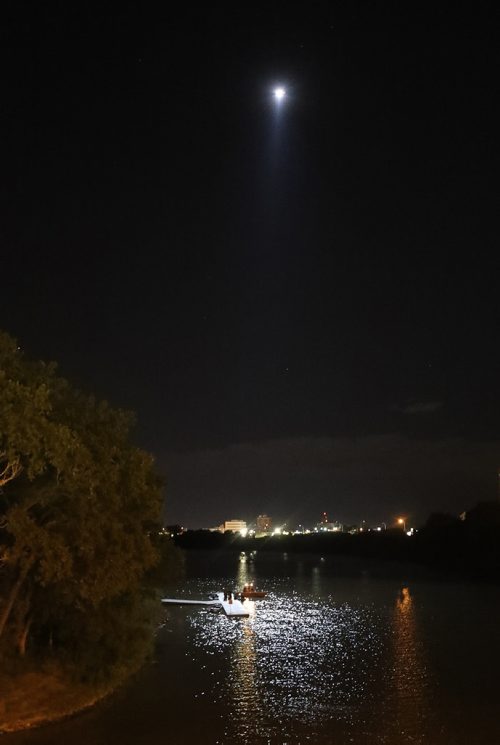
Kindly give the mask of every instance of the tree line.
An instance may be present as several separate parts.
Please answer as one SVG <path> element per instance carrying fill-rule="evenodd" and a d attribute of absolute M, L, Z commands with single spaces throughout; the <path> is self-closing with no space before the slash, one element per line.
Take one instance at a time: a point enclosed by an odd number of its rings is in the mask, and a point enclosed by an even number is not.
<path fill-rule="evenodd" d="M 478 503 L 461 516 L 444 513 L 433 513 L 411 537 L 399 528 L 377 531 L 364 531 L 360 533 L 324 532 L 305 534 L 271 535 L 264 537 L 244 537 L 232 532 L 221 533 L 204 530 L 193 530 L 179 533 L 172 538 L 178 546 L 184 549 L 289 552 L 361 557 L 418 564 L 422 566 L 467 578 L 500 581 L 500 501 Z"/>

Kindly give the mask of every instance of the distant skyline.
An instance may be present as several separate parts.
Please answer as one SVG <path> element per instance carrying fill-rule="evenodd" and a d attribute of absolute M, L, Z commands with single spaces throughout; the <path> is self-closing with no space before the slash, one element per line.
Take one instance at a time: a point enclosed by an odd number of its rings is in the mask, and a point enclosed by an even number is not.
<path fill-rule="evenodd" d="M 166 483 L 166 522 L 208 527 L 226 518 L 269 513 L 279 521 L 328 511 L 333 520 L 381 522 L 404 511 L 418 522 L 434 510 L 460 512 L 481 499 L 495 499 L 500 458 L 500 369 L 496 184 L 493 180 L 498 127 L 494 4 L 412 5 L 385 2 L 334 4 L 188 8 L 151 12 L 133 1 L 118 10 L 84 3 L 34 7 L 8 1 L 4 11 L 1 52 L 5 76 L 0 127 L 2 145 L 0 326 L 16 337 L 29 356 L 58 361 L 61 373 L 75 384 L 137 414 L 137 442 L 153 452 Z M 287 91 L 280 102 L 273 95 L 278 85 Z"/>
<path fill-rule="evenodd" d="M 421 525 L 432 512 L 449 512 L 456 515 L 480 502 L 498 498 L 497 472 L 498 442 L 471 442 L 464 439 L 432 440 L 412 440 L 399 434 L 357 438 L 278 440 L 182 454 L 171 456 L 172 470 L 168 487 L 174 493 L 182 492 L 186 499 L 184 506 L 173 513 L 167 502 L 166 522 L 179 522 L 189 528 L 210 528 L 232 518 L 254 521 L 258 514 L 270 514 L 275 525 L 285 522 L 306 524 L 319 521 L 323 511 L 327 512 L 330 520 L 351 524 L 366 520 L 369 524 L 394 523 L 403 514 L 414 527 Z M 182 520 L 171 520 L 173 514 L 181 515 Z"/>

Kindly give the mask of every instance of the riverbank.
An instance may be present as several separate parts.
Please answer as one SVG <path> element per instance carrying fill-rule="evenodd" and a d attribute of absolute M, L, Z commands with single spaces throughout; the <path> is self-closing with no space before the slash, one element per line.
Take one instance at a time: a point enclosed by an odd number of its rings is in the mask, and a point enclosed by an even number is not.
<path fill-rule="evenodd" d="M 68 717 L 91 707 L 115 690 L 122 681 L 105 685 L 77 683 L 61 670 L 54 668 L 50 670 L 25 672 L 10 676 L 0 675 L 0 733 L 12 732 L 36 727 Z"/>
<path fill-rule="evenodd" d="M 500 504 L 481 503 L 467 513 L 466 519 L 443 515 L 432 515 L 425 525 L 411 536 L 400 529 L 370 530 L 353 534 L 344 532 L 321 532 L 305 534 L 284 534 L 259 537 L 238 535 L 228 531 L 224 533 L 205 530 L 192 530 L 177 534 L 174 538 L 175 544 L 186 551 L 229 552 L 235 553 L 244 552 L 250 555 L 270 553 L 286 553 L 292 555 L 315 555 L 366 561 L 378 560 L 406 565 L 420 566 L 426 571 L 435 572 L 457 579 L 500 583 Z"/>

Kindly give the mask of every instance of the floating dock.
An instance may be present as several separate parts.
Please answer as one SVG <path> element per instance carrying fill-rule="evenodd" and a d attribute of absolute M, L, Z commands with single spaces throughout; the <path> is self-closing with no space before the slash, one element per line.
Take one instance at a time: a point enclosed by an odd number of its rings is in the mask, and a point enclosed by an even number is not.
<path fill-rule="evenodd" d="M 220 605 L 219 600 L 197 600 L 178 598 L 180 599 L 170 598 L 165 598 L 160 601 L 164 604 L 185 605 L 193 605 L 216 606 Z"/>
<path fill-rule="evenodd" d="M 226 601 L 224 599 L 224 593 L 220 592 L 222 593 L 217 593 L 218 597 L 218 601 L 214 601 L 217 603 L 218 602 L 222 607 L 227 616 L 236 617 L 248 617 L 249 613 L 246 609 L 241 601 L 233 599 L 232 602 Z"/>
<path fill-rule="evenodd" d="M 165 598 L 160 601 L 164 604 L 185 605 L 218 606 L 223 609 L 227 616 L 234 617 L 248 617 L 249 613 L 246 609 L 241 601 L 233 599 L 232 602 L 224 600 L 224 593 L 221 592 L 216 594 L 218 599 L 210 600 L 197 600 L 178 598 Z"/>

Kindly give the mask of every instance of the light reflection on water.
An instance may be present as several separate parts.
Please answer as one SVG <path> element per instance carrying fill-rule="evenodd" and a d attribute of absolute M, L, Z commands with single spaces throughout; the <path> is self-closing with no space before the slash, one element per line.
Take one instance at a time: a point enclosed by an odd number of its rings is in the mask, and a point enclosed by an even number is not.
<path fill-rule="evenodd" d="M 422 720 L 428 707 L 425 699 L 428 689 L 428 674 L 425 657 L 425 649 L 420 636 L 416 616 L 414 600 L 408 587 L 403 587 L 400 594 L 395 603 L 393 619 L 393 675 L 395 706 L 394 721 L 398 723 L 400 732 L 405 735 L 416 739 L 421 731 L 425 724 Z"/>
<path fill-rule="evenodd" d="M 251 617 L 234 622 L 222 615 L 194 614 L 189 618 L 193 646 L 231 662 L 218 695 L 231 703 L 232 714 L 229 719 L 237 724 L 238 734 L 247 742 L 256 741 L 255 737 L 264 739 L 308 726 L 310 736 L 318 725 L 324 726 L 329 721 L 352 723 L 356 708 L 370 706 L 383 646 L 381 639 L 387 634 L 381 621 L 371 606 L 355 608 L 347 603 L 340 603 L 331 596 L 315 599 L 315 591 L 307 597 L 281 587 L 277 580 L 265 600 L 245 602 L 252 610 Z M 248 578 L 243 569 L 239 575 Z M 231 734 L 231 727 L 225 733 Z"/>
<path fill-rule="evenodd" d="M 189 556 L 188 578 L 168 594 L 200 599 L 219 589 L 238 588 L 249 582 L 269 593 L 265 599 L 246 603 L 251 613 L 248 619 L 231 619 L 208 608 L 180 606 L 166 608 L 167 622 L 158 634 L 155 660 L 122 690 L 88 713 L 46 728 L 1 737 L 2 745 L 115 745 L 211 744 L 228 745 L 236 740 L 249 745 L 404 745 L 493 745 L 500 742 L 497 702 L 500 691 L 496 671 L 500 666 L 500 640 L 496 630 L 500 611 L 500 589 L 402 578 L 403 566 L 394 577 L 367 563 L 351 561 L 342 568 L 338 559 L 300 556 L 265 556 L 239 561 L 237 554 Z"/>

